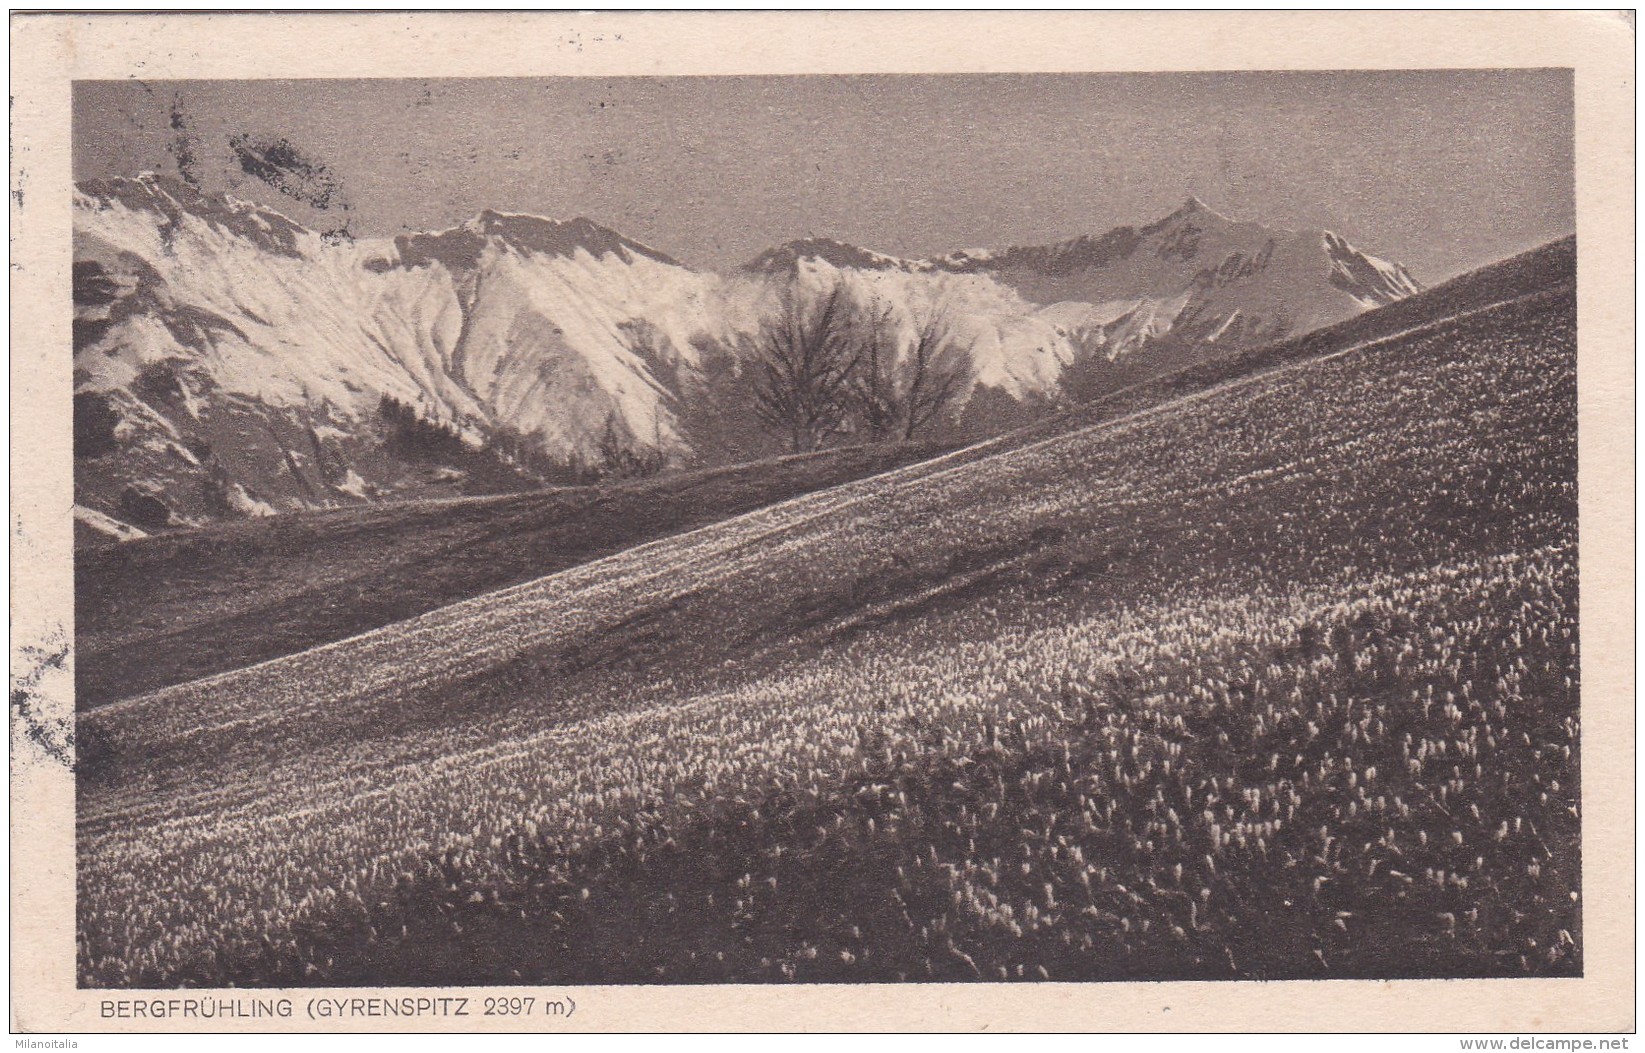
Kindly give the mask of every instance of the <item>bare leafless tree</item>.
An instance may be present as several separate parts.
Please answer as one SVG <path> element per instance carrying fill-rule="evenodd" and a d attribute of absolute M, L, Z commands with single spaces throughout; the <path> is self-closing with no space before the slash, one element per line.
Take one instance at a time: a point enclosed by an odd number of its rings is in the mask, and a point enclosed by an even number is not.
<path fill-rule="evenodd" d="M 608 413 L 603 433 L 596 447 L 598 460 L 593 469 L 600 479 L 622 479 L 651 476 L 660 473 L 667 465 L 667 455 L 662 447 L 660 417 L 653 418 L 654 438 L 649 448 L 637 442 L 632 430 L 616 411 Z"/>
<path fill-rule="evenodd" d="M 791 287 L 782 294 L 779 310 L 761 326 L 754 340 L 753 389 L 757 419 L 767 428 L 786 437 L 793 452 L 811 452 L 842 430 L 851 409 L 850 392 L 861 354 L 852 322 L 850 296 L 838 281 L 819 298 L 809 299 L 797 288 Z"/>
<path fill-rule="evenodd" d="M 866 434 L 877 440 L 893 437 L 908 441 L 939 417 L 961 393 L 970 372 L 955 337 L 953 315 L 946 301 L 938 300 L 917 327 L 912 344 L 905 349 L 891 308 L 877 305 L 861 314 L 858 326 L 859 365 L 850 388 L 855 411 Z"/>
<path fill-rule="evenodd" d="M 899 417 L 903 425 L 903 439 L 912 440 L 917 432 L 939 417 L 962 391 L 970 375 L 969 364 L 962 358 L 956 340 L 953 313 L 947 301 L 937 301 L 918 329 L 903 370 L 906 379 L 901 388 L 901 411 Z"/>
<path fill-rule="evenodd" d="M 884 440 L 902 430 L 903 409 L 899 395 L 899 339 L 893 309 L 876 300 L 857 313 L 854 325 L 858 349 L 858 364 L 850 388 L 850 397 L 856 414 L 867 436 L 876 441 Z"/>

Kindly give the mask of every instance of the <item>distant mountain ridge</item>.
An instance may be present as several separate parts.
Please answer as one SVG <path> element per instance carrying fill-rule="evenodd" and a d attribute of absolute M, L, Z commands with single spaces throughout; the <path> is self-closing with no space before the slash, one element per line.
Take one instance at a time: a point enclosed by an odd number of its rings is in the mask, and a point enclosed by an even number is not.
<path fill-rule="evenodd" d="M 1156 343 L 1169 344 L 1160 357 L 1173 365 L 1211 349 L 1251 346 L 1333 323 L 1367 308 L 1394 302 L 1423 288 L 1405 268 L 1366 254 L 1330 230 L 1280 230 L 1230 219 L 1191 196 L 1177 211 L 1142 227 L 1120 226 L 1100 235 L 1085 235 L 1049 245 L 961 251 L 929 259 L 907 260 L 825 238 L 808 238 L 768 251 L 744 266 L 747 271 L 768 275 L 791 270 L 802 260 L 846 270 L 917 275 L 967 275 L 990 278 L 1043 308 L 1037 312 L 1071 348 L 1070 358 L 1099 356 L 1110 362 Z"/>
<path fill-rule="evenodd" d="M 310 230 L 274 210 L 157 175 L 82 183 L 75 193 L 76 496 L 86 525 L 108 522 L 150 530 L 219 519 L 390 498 L 509 490 L 586 477 L 612 465 L 706 463 L 759 455 L 757 435 L 727 444 L 708 430 L 752 431 L 735 410 L 752 335 L 784 298 L 809 300 L 836 286 L 885 315 L 903 347 L 924 319 L 944 315 L 948 340 L 965 361 L 966 383 L 937 429 L 980 436 L 1131 379 L 1339 320 L 1419 288 L 1403 268 L 1364 254 L 1330 231 L 1286 232 L 1226 219 L 1194 200 L 1158 222 L 1055 244 L 906 260 L 820 237 L 786 243 L 723 275 L 691 269 L 664 253 L 587 219 L 560 220 L 488 210 L 448 230 L 359 240 Z"/>

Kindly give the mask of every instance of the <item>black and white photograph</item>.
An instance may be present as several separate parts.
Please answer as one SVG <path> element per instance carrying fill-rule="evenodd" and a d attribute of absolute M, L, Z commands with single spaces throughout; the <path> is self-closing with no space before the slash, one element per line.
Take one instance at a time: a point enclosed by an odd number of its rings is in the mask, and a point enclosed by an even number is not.
<path fill-rule="evenodd" d="M 1570 67 L 1468 68 L 452 77 L 74 79 L 70 282 L 72 389 L 72 550 L 72 732 L 32 719 L 14 667 L 13 721 L 73 768 L 73 984 L 116 994 L 192 989 L 577 988 L 592 985 L 1040 985 L 1178 981 L 1578 979 L 1586 975 L 1583 594 L 1579 562 L 1576 75 Z"/>

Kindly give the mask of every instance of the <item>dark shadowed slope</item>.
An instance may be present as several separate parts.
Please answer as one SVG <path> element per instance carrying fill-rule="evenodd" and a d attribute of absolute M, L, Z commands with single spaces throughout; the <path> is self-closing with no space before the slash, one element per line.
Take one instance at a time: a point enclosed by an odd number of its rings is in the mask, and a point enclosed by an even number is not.
<path fill-rule="evenodd" d="M 261 666 L 110 705 L 80 717 L 79 972 L 85 984 L 1013 979 L 1566 975 L 1581 972 L 1575 527 L 1575 300 L 1568 273 L 1547 288 L 978 459 L 941 459 L 806 496 Z"/>
<path fill-rule="evenodd" d="M 392 623 L 471 596 L 538 577 L 639 544 L 723 519 L 784 499 L 923 459 L 939 451 L 934 446 L 913 444 L 895 447 L 858 447 L 622 484 L 566 488 L 527 494 L 371 506 L 242 521 L 79 550 L 76 557 L 77 699 L 81 709 L 293 653 Z"/>
<path fill-rule="evenodd" d="M 285 516 L 83 550 L 77 556 L 77 686 L 81 708 L 234 669 L 336 640 L 790 497 L 922 460 L 940 451 L 922 444 L 899 449 L 843 450 L 608 488 L 575 488 L 547 493 Z M 1574 280 L 1574 240 L 1567 239 L 1304 337 L 1202 364 L 1140 385 L 943 459 L 943 469 L 1135 411 L 1283 364 L 1312 358 Z"/>

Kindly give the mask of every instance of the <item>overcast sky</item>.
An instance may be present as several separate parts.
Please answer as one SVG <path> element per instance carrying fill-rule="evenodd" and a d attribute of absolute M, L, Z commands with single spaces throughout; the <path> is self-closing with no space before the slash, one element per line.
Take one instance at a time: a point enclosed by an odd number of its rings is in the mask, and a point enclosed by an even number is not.
<path fill-rule="evenodd" d="M 319 230 L 343 225 L 360 237 L 448 227 L 488 207 L 565 218 L 584 215 L 695 266 L 729 267 L 793 237 L 827 236 L 902 256 L 1059 240 L 1159 218 L 1192 194 L 1226 215 L 1283 227 L 1329 227 L 1368 251 L 1402 263 L 1429 283 L 1573 231 L 1572 79 L 1568 71 L 1439 71 L 1435 72 L 495 79 L 460 80 L 80 82 L 75 93 L 76 177 L 81 179 L 183 169 L 201 186 L 264 202 Z M 241 158 L 285 141 L 307 169 L 280 177 L 287 193 L 249 174 Z"/>

